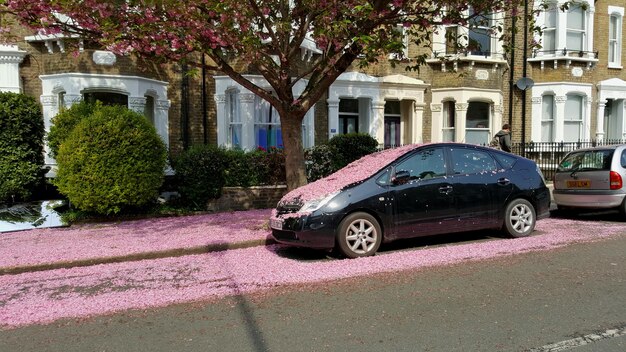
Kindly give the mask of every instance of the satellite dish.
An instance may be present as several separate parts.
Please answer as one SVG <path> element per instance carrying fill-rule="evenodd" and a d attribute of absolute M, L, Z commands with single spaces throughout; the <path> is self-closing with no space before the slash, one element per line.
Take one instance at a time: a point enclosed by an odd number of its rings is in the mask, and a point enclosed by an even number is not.
<path fill-rule="evenodd" d="M 535 82 L 531 79 L 527 77 L 522 77 L 524 78 L 520 78 L 515 84 L 517 88 L 524 91 L 528 89 L 533 87 L 534 83 Z"/>

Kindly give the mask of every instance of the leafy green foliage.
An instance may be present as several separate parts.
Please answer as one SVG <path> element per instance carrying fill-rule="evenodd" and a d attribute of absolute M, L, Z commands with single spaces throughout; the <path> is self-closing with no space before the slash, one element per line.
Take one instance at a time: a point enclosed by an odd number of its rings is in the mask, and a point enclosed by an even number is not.
<path fill-rule="evenodd" d="M 305 155 L 307 170 L 307 178 L 309 182 L 322 178 L 344 167 L 353 161 L 378 150 L 378 141 L 374 138 L 367 134 L 361 133 L 350 133 L 352 134 L 338 135 L 330 139 L 327 144 L 318 145 L 305 151 Z"/>
<path fill-rule="evenodd" d="M 51 156 L 56 157 L 60 146 L 63 142 L 70 134 L 76 125 L 83 119 L 90 116 L 97 109 L 101 107 L 99 101 L 94 104 L 82 101 L 66 109 L 62 109 L 56 116 L 52 118 L 50 130 L 47 136 L 47 140 Z"/>
<path fill-rule="evenodd" d="M 32 98 L 21 94 L 11 93 L 0 93 L 0 202 L 7 200 L 24 200 L 32 196 L 34 190 L 43 180 L 43 143 L 44 127 L 42 114 L 39 104 Z"/>
<path fill-rule="evenodd" d="M 95 108 L 91 115 L 80 120 L 60 145 L 57 157 L 59 170 L 54 183 L 77 209 L 106 215 L 118 213 L 125 209 L 144 206 L 156 199 L 158 189 L 162 183 L 166 159 L 166 146 L 143 115 L 118 106 L 103 106 Z"/>
<path fill-rule="evenodd" d="M 221 194 L 221 189 L 225 183 L 224 179 L 225 151 L 219 147 L 202 145 L 200 146 L 193 146 L 179 155 L 172 158 L 171 165 L 175 172 L 175 182 L 183 201 L 195 208 L 204 208 L 208 200 L 214 198 L 218 198 Z"/>
<path fill-rule="evenodd" d="M 330 139 L 328 143 L 334 151 L 333 164 L 333 168 L 337 170 L 346 166 L 351 162 L 376 151 L 379 144 L 377 140 L 368 134 L 362 133 L 349 133 L 351 134 L 337 135 Z"/>

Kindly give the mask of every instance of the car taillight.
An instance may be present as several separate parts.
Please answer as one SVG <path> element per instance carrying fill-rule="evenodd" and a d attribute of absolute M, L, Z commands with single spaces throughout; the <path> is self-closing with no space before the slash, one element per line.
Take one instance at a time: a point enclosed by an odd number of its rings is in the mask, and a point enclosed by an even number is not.
<path fill-rule="evenodd" d="M 623 184 L 621 175 L 618 172 L 612 171 L 610 173 L 610 189 L 613 190 L 621 189 Z"/>

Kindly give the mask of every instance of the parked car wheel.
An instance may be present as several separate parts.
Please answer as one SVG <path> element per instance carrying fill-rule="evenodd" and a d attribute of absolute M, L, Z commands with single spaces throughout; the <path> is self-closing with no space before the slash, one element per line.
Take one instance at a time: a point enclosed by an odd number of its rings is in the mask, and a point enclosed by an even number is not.
<path fill-rule="evenodd" d="M 367 213 L 362 212 L 358 212 L 348 215 L 340 224 L 337 239 L 338 248 L 341 254 L 349 258 L 354 258 L 374 255 L 378 249 L 382 241 L 382 230 L 378 222 L 374 217 Z"/>
<path fill-rule="evenodd" d="M 524 237 L 529 235 L 534 229 L 536 222 L 536 215 L 535 210 L 531 203 L 524 199 L 515 199 L 508 204 L 505 211 L 505 215 L 504 230 L 512 237 Z"/>

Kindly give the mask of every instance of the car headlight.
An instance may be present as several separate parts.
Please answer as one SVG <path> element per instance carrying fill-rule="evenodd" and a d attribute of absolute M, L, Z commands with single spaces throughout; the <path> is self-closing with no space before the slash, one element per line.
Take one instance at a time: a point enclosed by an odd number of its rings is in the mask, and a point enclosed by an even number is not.
<path fill-rule="evenodd" d="M 334 192 L 332 193 L 327 195 L 322 198 L 320 198 L 312 200 L 305 202 L 299 211 L 299 212 L 304 213 L 308 213 L 313 212 L 323 207 L 324 206 L 334 198 L 339 192 Z"/>

